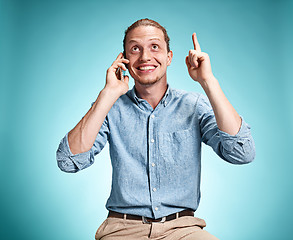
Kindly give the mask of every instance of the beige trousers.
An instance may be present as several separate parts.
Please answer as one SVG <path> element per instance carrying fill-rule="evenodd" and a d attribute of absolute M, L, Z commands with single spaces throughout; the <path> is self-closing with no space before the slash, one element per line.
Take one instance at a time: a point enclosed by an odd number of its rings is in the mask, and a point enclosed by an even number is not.
<path fill-rule="evenodd" d="M 104 221 L 98 229 L 95 236 L 95 240 L 142 240 L 146 239 L 161 240 L 220 240 L 203 229 L 206 225 L 205 221 L 202 219 L 190 216 L 185 216 L 173 220 L 164 222 L 165 223 L 155 222 L 150 224 L 137 220 L 122 219 L 117 218 L 109 217 Z"/>

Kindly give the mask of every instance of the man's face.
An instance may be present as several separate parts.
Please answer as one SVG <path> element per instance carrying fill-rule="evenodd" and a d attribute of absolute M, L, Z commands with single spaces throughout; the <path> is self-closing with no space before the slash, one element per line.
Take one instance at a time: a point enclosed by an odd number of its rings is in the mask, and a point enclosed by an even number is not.
<path fill-rule="evenodd" d="M 167 52 L 167 45 L 164 39 L 163 31 L 155 27 L 149 26 L 141 26 L 132 30 L 128 33 L 126 37 L 125 48 L 126 57 L 129 61 L 128 65 L 128 69 L 130 74 L 134 79 L 134 80 L 142 85 L 150 85 L 155 83 L 161 80 L 166 82 L 166 71 L 171 62 L 173 54 L 172 51 Z"/>

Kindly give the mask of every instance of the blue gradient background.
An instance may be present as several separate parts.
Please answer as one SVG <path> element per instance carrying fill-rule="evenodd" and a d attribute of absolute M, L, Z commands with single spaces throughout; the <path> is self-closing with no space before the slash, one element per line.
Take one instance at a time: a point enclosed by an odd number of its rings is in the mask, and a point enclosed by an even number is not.
<path fill-rule="evenodd" d="M 97 158 L 94 165 L 78 174 L 67 174 L 60 171 L 56 165 L 55 152 L 62 137 L 81 119 L 104 86 L 106 70 L 122 49 L 122 41 L 124 30 L 137 19 L 148 17 L 156 20 L 166 27 L 171 39 L 171 47 L 174 53 L 173 61 L 168 70 L 168 81 L 173 88 L 202 92 L 200 86 L 189 78 L 184 60 L 188 50 L 192 47 L 191 34 L 196 31 L 202 50 L 210 54 L 213 70 L 229 100 L 251 126 L 256 145 L 256 159 L 251 165 L 235 166 L 222 161 L 207 147 L 203 146 L 202 189 L 202 198 L 200 206 L 196 214 L 207 221 L 207 230 L 221 239 L 229 240 L 266 239 L 291 239 L 292 231 L 292 147 L 292 118 L 293 114 L 292 81 L 292 20 L 293 8 L 292 1 L 146 1 L 73 1 L 1 0 L 0 5 L 0 42 L 1 166 L 1 239 L 69 239 L 73 240 L 93 239 L 96 230 L 106 216 L 105 204 L 110 191 L 111 169 L 108 153 L 108 145 Z"/>

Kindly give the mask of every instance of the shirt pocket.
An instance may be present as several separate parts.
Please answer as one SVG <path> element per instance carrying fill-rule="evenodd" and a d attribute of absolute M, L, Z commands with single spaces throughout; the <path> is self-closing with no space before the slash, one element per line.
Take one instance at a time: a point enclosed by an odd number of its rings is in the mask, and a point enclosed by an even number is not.
<path fill-rule="evenodd" d="M 165 162 L 169 162 L 174 164 L 178 163 L 182 164 L 183 159 L 185 163 L 188 159 L 192 158 L 194 154 L 193 154 L 196 149 L 198 145 L 196 139 L 196 135 L 194 129 L 190 128 L 191 129 L 180 130 L 175 132 L 167 133 L 160 133 L 159 136 L 159 153 L 160 157 L 164 159 Z"/>

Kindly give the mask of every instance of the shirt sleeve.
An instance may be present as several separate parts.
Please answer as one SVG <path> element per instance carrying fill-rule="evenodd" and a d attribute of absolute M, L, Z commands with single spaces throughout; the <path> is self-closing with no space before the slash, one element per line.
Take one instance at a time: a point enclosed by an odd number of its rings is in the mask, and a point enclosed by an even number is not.
<path fill-rule="evenodd" d="M 107 116 L 102 125 L 98 134 L 92 147 L 89 151 L 77 154 L 72 154 L 68 142 L 68 132 L 65 136 L 61 141 L 57 150 L 56 154 L 57 164 L 60 169 L 65 172 L 75 173 L 90 166 L 94 163 L 94 156 L 101 152 L 105 145 L 108 139 L 109 133 L 109 129 L 108 125 Z"/>
<path fill-rule="evenodd" d="M 203 95 L 200 95 L 197 104 L 197 108 L 202 139 L 204 143 L 212 147 L 216 154 L 226 161 L 235 164 L 243 164 L 251 162 L 255 157 L 255 148 L 254 141 L 251 135 L 250 127 L 244 120 L 241 116 L 241 126 L 239 132 L 234 136 L 220 130 L 218 128 L 214 114 L 213 110 L 207 97 Z"/>

